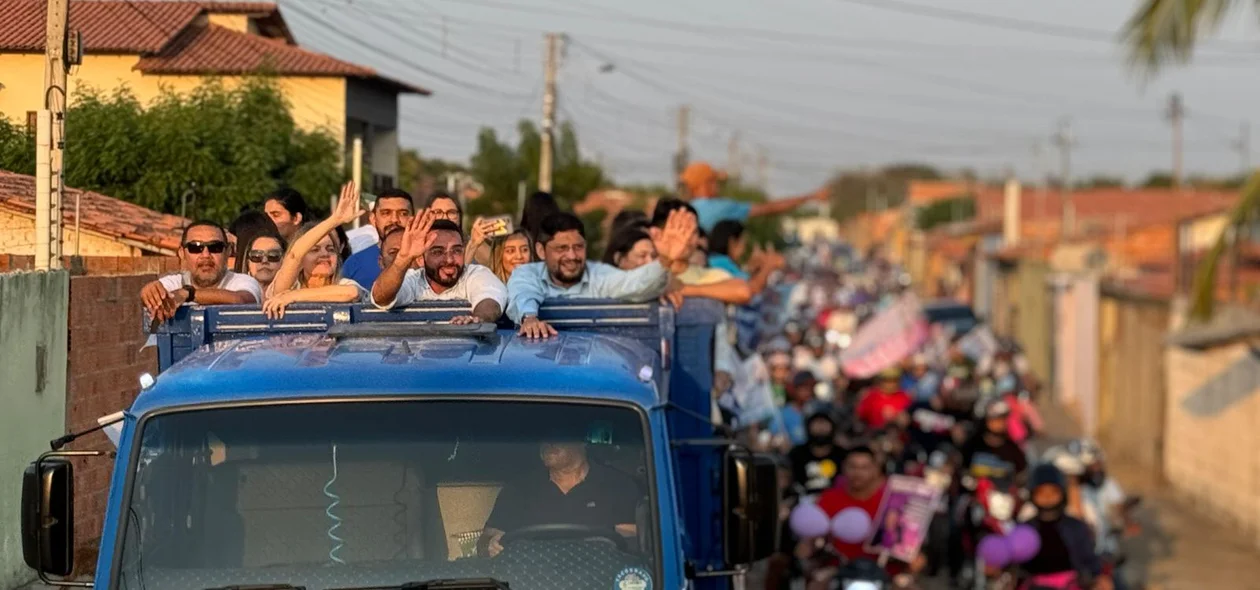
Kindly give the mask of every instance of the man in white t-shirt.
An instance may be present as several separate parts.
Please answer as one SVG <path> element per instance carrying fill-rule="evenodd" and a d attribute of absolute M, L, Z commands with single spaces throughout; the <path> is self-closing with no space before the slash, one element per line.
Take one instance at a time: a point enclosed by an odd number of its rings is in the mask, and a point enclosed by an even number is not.
<path fill-rule="evenodd" d="M 175 310 L 184 303 L 191 302 L 205 305 L 259 303 L 262 299 L 261 285 L 252 277 L 227 270 L 228 244 L 226 231 L 220 226 L 210 221 L 197 221 L 184 229 L 178 254 L 182 267 L 182 272 L 164 276 L 145 285 L 140 294 L 142 302 L 155 321 L 165 321 L 174 315 Z"/>
<path fill-rule="evenodd" d="M 465 300 L 471 304 L 471 315 L 454 318 L 451 323 L 462 324 L 481 322 L 490 323 L 496 322 L 502 314 L 507 298 L 507 288 L 490 269 L 480 265 L 464 265 L 464 238 L 458 226 L 446 219 L 436 219 L 426 211 L 409 224 L 402 238 L 402 244 L 392 263 L 383 270 L 373 285 L 371 294 L 372 302 L 378 307 L 387 309 L 418 301 L 451 300 Z M 423 259 L 423 270 L 411 268 L 417 259 Z"/>

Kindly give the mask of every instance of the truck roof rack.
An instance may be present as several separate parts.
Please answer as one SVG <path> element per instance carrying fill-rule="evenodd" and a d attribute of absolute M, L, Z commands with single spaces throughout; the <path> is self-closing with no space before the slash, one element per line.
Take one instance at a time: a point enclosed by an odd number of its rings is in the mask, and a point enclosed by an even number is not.
<path fill-rule="evenodd" d="M 379 323 L 375 324 L 336 324 L 327 329 L 327 335 L 336 339 L 371 338 L 453 337 L 464 337 L 487 338 L 497 334 L 497 325 L 483 323 L 460 325 L 445 323 Z"/>

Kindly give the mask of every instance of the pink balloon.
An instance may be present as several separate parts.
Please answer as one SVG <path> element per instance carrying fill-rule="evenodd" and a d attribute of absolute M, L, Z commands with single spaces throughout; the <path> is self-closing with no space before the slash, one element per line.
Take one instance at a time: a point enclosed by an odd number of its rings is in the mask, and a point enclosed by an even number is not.
<path fill-rule="evenodd" d="M 830 523 L 827 515 L 823 510 L 813 503 L 803 502 L 795 507 L 792 511 L 789 518 L 789 525 L 794 534 L 801 538 L 811 538 L 825 536 L 829 529 Z"/>
<path fill-rule="evenodd" d="M 985 565 L 999 568 L 1003 568 L 1011 563 L 1012 555 L 1012 550 L 1009 541 L 1006 537 L 995 534 L 991 534 L 982 539 L 977 548 L 977 554 Z"/>
<path fill-rule="evenodd" d="M 872 521 L 870 515 L 860 508 L 850 507 L 841 511 L 831 519 L 831 532 L 833 536 L 847 543 L 858 543 L 864 540 L 870 534 Z"/>
<path fill-rule="evenodd" d="M 1033 526 L 1022 524 L 1015 527 L 1008 535 L 1008 543 L 1011 549 L 1011 558 L 1014 563 L 1024 563 L 1032 559 L 1040 552 L 1041 542 L 1038 531 Z"/>

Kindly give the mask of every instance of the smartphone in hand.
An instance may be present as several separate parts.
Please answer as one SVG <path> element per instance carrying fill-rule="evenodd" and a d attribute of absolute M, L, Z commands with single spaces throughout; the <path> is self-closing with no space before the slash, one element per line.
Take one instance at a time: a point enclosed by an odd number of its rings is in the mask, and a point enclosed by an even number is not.
<path fill-rule="evenodd" d="M 493 229 L 486 234 L 490 237 L 506 236 L 514 231 L 512 219 L 510 215 L 499 215 L 501 216 L 488 217 L 485 221 L 494 223 Z"/>

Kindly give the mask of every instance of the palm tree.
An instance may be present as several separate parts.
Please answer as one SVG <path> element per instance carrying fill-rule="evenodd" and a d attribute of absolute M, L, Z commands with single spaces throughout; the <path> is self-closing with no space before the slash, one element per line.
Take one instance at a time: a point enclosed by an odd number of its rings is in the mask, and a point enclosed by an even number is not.
<path fill-rule="evenodd" d="M 1213 33 L 1228 13 L 1244 4 L 1238 0 L 1145 0 L 1126 24 L 1123 33 L 1133 64 L 1152 75 L 1171 62 L 1184 63 L 1189 60 L 1201 35 Z M 1222 232 L 1221 236 L 1196 271 L 1191 314 L 1200 320 L 1211 316 L 1216 293 L 1216 277 L 1220 262 L 1229 248 L 1230 235 L 1237 232 Z M 1230 227 L 1237 228 L 1253 220 L 1260 211 L 1260 174 L 1253 174 L 1243 188 L 1241 198 L 1230 214 Z M 1253 0 L 1254 4 L 1260 9 L 1260 0 Z"/>

